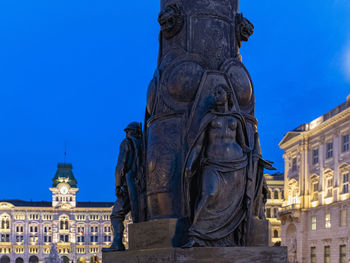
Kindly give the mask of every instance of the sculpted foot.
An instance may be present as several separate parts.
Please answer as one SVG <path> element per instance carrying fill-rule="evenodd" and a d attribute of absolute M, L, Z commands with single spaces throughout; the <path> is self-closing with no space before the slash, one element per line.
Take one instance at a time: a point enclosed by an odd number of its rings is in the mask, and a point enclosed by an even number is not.
<path fill-rule="evenodd" d="M 125 251 L 125 247 L 121 242 L 120 244 L 114 245 L 112 243 L 111 247 L 107 248 L 103 248 L 102 251 L 103 252 L 121 251 Z"/>
<path fill-rule="evenodd" d="M 182 247 L 182 248 L 186 248 L 199 247 L 199 244 L 192 238 L 190 238 Z"/>

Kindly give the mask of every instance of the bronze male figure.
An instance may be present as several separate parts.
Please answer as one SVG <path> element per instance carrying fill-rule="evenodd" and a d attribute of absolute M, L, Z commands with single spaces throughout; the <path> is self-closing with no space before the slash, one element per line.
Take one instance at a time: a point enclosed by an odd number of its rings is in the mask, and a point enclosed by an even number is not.
<path fill-rule="evenodd" d="M 140 211 L 139 207 L 140 201 L 140 194 L 142 171 L 141 165 L 142 161 L 142 131 L 141 124 L 136 122 L 131 122 L 125 129 L 126 137 L 120 145 L 118 160 L 115 175 L 115 181 L 117 201 L 114 204 L 111 216 L 111 222 L 114 235 L 113 241 L 110 247 L 103 249 L 104 252 L 113 251 L 124 251 L 125 248 L 122 242 L 125 216 L 131 211 L 132 220 L 135 223 L 139 222 L 140 218 Z"/>

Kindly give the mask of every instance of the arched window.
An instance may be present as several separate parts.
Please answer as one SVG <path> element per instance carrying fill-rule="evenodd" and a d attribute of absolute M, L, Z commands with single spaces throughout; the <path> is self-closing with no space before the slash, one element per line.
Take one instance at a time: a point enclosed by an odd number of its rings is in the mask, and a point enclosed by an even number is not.
<path fill-rule="evenodd" d="M 90 262 L 93 263 L 99 263 L 99 259 L 98 256 L 92 256 Z"/>
<path fill-rule="evenodd" d="M 271 199 L 271 194 L 270 190 L 267 190 L 267 199 Z"/>
<path fill-rule="evenodd" d="M 278 238 L 279 237 L 278 230 L 275 229 L 273 232 L 273 236 L 274 238 Z"/>
<path fill-rule="evenodd" d="M 69 228 L 69 224 L 68 220 L 69 220 L 68 216 L 64 215 L 59 218 L 60 222 L 60 229 L 63 230 L 68 230 Z"/>
<path fill-rule="evenodd" d="M 0 259 L 0 263 L 10 263 L 10 259 L 7 255 L 3 255 Z"/>
<path fill-rule="evenodd" d="M 69 263 L 70 261 L 68 257 L 66 256 L 62 256 L 62 263 Z"/>
<path fill-rule="evenodd" d="M 16 257 L 15 263 L 24 263 L 24 262 L 23 258 L 19 257 L 17 259 Z"/>
<path fill-rule="evenodd" d="M 39 261 L 38 257 L 34 255 L 33 255 L 29 257 L 29 263 L 38 263 Z"/>
<path fill-rule="evenodd" d="M 10 218 L 6 213 L 4 216 L 3 214 L 0 218 L 0 229 L 2 230 L 6 230 L 10 229 Z"/>
<path fill-rule="evenodd" d="M 279 199 L 279 195 L 278 190 L 275 190 L 274 193 L 274 199 Z"/>

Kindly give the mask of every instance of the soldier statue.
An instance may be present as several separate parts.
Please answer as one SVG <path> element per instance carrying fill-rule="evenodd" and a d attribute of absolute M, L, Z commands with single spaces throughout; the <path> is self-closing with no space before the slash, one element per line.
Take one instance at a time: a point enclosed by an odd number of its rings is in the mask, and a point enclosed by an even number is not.
<path fill-rule="evenodd" d="M 130 211 L 133 222 L 136 223 L 140 221 L 140 204 L 142 204 L 140 197 L 140 193 L 142 186 L 142 169 L 141 165 L 142 161 L 142 124 L 137 122 L 131 122 L 124 130 L 126 133 L 126 137 L 120 145 L 118 160 L 115 172 L 115 184 L 116 188 L 115 192 L 117 199 L 113 207 L 111 218 L 111 223 L 114 236 L 113 241 L 110 247 L 103 249 L 103 252 L 116 251 L 124 251 L 125 249 L 122 240 L 124 228 L 124 223 L 125 217 Z"/>

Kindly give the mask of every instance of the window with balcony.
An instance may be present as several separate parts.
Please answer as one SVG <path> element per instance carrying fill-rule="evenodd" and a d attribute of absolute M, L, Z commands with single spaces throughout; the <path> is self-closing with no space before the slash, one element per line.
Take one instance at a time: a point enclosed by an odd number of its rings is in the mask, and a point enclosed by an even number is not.
<path fill-rule="evenodd" d="M 77 238 L 77 242 L 85 242 L 84 236 L 78 236 Z"/>
<path fill-rule="evenodd" d="M 69 235 L 62 235 L 61 233 L 60 237 L 60 241 L 63 242 L 69 242 Z"/>
<path fill-rule="evenodd" d="M 52 241 L 52 237 L 49 235 L 45 235 L 44 238 L 44 242 L 47 243 L 47 242 L 51 243 Z"/>
<path fill-rule="evenodd" d="M 68 230 L 69 228 L 68 220 L 64 219 L 62 220 L 60 220 L 60 230 Z"/>
<path fill-rule="evenodd" d="M 331 177 L 327 178 L 327 188 L 326 197 L 332 197 L 333 187 L 333 179 L 334 178 Z"/>
<path fill-rule="evenodd" d="M 326 158 L 328 159 L 333 157 L 333 143 L 331 142 L 332 143 L 327 143 L 326 146 Z"/>
<path fill-rule="evenodd" d="M 32 243 L 37 243 L 38 241 L 38 236 L 34 235 L 32 235 L 31 237 L 30 235 L 29 242 Z"/>
<path fill-rule="evenodd" d="M 318 191 L 319 185 L 318 181 L 314 181 L 312 184 L 312 201 L 318 201 Z"/>
<path fill-rule="evenodd" d="M 313 164 L 318 164 L 319 162 L 319 151 L 318 149 L 314 149 L 312 152 L 313 157 L 312 155 Z"/>
<path fill-rule="evenodd" d="M 349 193 L 349 174 L 350 174 L 348 171 L 346 174 L 345 172 L 342 176 L 343 182 L 342 193 Z"/>
<path fill-rule="evenodd" d="M 10 242 L 10 235 L 8 234 L 1 234 L 1 242 Z"/>
<path fill-rule="evenodd" d="M 9 216 L 5 215 L 1 217 L 0 218 L 0 230 L 9 230 L 10 228 L 10 220 Z"/>
<path fill-rule="evenodd" d="M 325 214 L 325 228 L 331 228 L 331 216 L 329 212 Z"/>
<path fill-rule="evenodd" d="M 105 235 L 104 238 L 104 242 L 111 242 L 111 236 L 109 235 Z"/>
<path fill-rule="evenodd" d="M 350 135 L 348 134 L 343 136 L 342 137 L 342 152 L 348 152 L 350 147 L 350 137 L 349 139 Z"/>
<path fill-rule="evenodd" d="M 312 230 L 316 230 L 317 228 L 317 221 L 316 216 L 312 216 L 311 219 L 311 228 Z"/>
<path fill-rule="evenodd" d="M 21 243 L 19 242 L 23 242 L 24 238 L 23 235 L 16 235 L 16 242 Z"/>
<path fill-rule="evenodd" d="M 93 242 L 98 242 L 98 236 L 90 236 L 90 241 Z"/>

